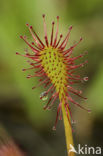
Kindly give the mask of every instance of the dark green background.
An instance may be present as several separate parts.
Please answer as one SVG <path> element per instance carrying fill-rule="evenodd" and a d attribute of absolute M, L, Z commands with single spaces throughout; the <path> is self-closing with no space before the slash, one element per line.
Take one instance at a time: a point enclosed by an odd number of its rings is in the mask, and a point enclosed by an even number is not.
<path fill-rule="evenodd" d="M 71 38 L 68 46 L 78 40 L 82 36 L 84 40 L 75 50 L 75 56 L 87 50 L 89 54 L 79 62 L 88 59 L 89 63 L 83 69 L 79 69 L 78 72 L 82 76 L 89 76 L 89 81 L 85 83 L 77 85 L 77 87 L 82 89 L 84 96 L 88 97 L 88 101 L 84 102 L 78 99 L 81 104 L 92 109 L 92 113 L 90 114 L 74 106 L 73 109 L 73 117 L 78 122 L 73 126 L 75 131 L 74 134 L 75 146 L 79 143 L 83 144 L 88 144 L 88 146 L 103 146 L 103 134 L 102 136 L 103 128 L 103 0 L 85 0 L 87 1 L 79 0 L 21 0 L 0 0 L 0 122 L 4 125 L 6 129 L 9 133 L 14 139 L 18 146 L 30 156 L 42 156 L 46 155 L 55 156 L 62 156 L 66 155 L 66 150 L 64 134 L 63 123 L 61 122 L 58 123 L 56 131 L 52 131 L 52 127 L 55 121 L 56 113 L 56 108 L 48 112 L 43 110 L 43 106 L 48 101 L 42 102 L 39 97 L 42 91 L 46 91 L 41 86 L 35 90 L 30 89 L 38 82 L 36 78 L 30 79 L 26 79 L 26 75 L 33 72 L 22 72 L 22 68 L 29 67 L 27 63 L 25 58 L 16 55 L 16 50 L 23 54 L 26 47 L 25 43 L 18 36 L 22 34 L 28 35 L 28 39 L 32 39 L 25 24 L 30 23 L 35 29 L 41 38 L 43 39 L 43 29 L 42 14 L 45 12 L 48 31 L 49 35 L 51 31 L 51 23 L 54 19 L 56 22 L 56 16 L 59 15 L 60 17 L 60 33 L 66 34 L 70 25 L 73 25 L 73 29 L 71 34 Z"/>

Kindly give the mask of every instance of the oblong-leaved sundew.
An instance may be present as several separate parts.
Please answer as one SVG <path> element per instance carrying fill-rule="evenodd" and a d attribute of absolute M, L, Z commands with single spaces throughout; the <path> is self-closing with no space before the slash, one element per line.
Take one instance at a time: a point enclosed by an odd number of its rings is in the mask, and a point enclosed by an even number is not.
<path fill-rule="evenodd" d="M 73 146 L 71 125 L 72 115 L 70 108 L 70 104 L 72 103 L 77 106 L 89 112 L 91 111 L 87 109 L 82 106 L 71 97 L 69 93 L 72 93 L 84 99 L 86 99 L 81 95 L 82 91 L 77 90 L 71 86 L 75 83 L 88 80 L 88 77 L 82 78 L 78 75 L 75 74 L 76 69 L 80 67 L 82 67 L 89 61 L 86 61 L 78 65 L 75 64 L 75 60 L 76 60 L 84 56 L 84 55 L 88 53 L 86 52 L 78 56 L 73 57 L 72 54 L 74 49 L 82 40 L 82 38 L 68 49 L 66 49 L 72 28 L 72 26 L 69 27 L 67 34 L 62 41 L 63 36 L 61 33 L 59 37 L 58 38 L 59 24 L 59 16 L 57 16 L 57 22 L 56 31 L 54 35 L 54 27 L 55 23 L 53 21 L 52 24 L 50 42 L 47 35 L 47 31 L 45 19 L 45 15 L 43 15 L 44 31 L 45 36 L 44 37 L 45 43 L 43 43 L 37 34 L 34 30 L 33 27 L 28 24 L 26 24 L 33 38 L 34 42 L 30 43 L 28 41 L 26 36 L 20 36 L 20 38 L 24 40 L 26 44 L 30 47 L 33 53 L 34 54 L 31 54 L 27 52 L 23 55 L 22 56 L 29 58 L 32 61 L 28 61 L 31 66 L 31 67 L 27 69 L 23 69 L 23 71 L 29 70 L 32 69 L 36 69 L 35 74 L 33 75 L 28 75 L 27 78 L 36 77 L 40 77 L 39 84 L 35 87 L 33 87 L 33 89 L 37 87 L 37 86 L 44 85 L 45 88 L 49 88 L 44 92 L 40 95 L 40 99 L 44 99 L 43 100 L 47 99 L 49 93 L 51 92 L 52 94 L 47 103 L 44 107 L 44 109 L 50 109 L 53 105 L 56 100 L 59 99 L 59 102 L 57 110 L 57 114 L 55 124 L 53 128 L 55 131 L 58 118 L 59 116 L 59 119 L 62 119 L 62 113 L 63 115 L 64 123 L 66 138 L 67 148 L 69 152 L 70 146 L 71 143 Z M 16 54 L 21 55 L 20 53 L 17 52 Z M 72 155 L 74 155 L 73 152 Z"/>

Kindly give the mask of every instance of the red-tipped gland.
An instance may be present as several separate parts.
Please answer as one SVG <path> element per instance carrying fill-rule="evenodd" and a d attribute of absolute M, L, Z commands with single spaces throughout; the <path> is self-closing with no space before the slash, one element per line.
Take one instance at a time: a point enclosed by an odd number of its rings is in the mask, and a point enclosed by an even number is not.
<path fill-rule="evenodd" d="M 22 71 L 26 71 L 26 69 L 22 69 Z"/>
<path fill-rule="evenodd" d="M 26 22 L 26 26 L 29 27 L 29 24 L 27 23 Z"/>
<path fill-rule="evenodd" d="M 20 34 L 20 38 L 23 39 L 23 36 L 21 35 Z"/>
<path fill-rule="evenodd" d="M 34 63 L 30 63 L 30 65 L 34 66 Z"/>
<path fill-rule="evenodd" d="M 35 45 L 33 41 L 32 44 L 33 45 Z"/>
<path fill-rule="evenodd" d="M 82 39 L 84 38 L 80 37 L 80 41 L 84 40 Z"/>
<path fill-rule="evenodd" d="M 24 35 L 24 39 L 27 39 L 27 36 Z"/>
<path fill-rule="evenodd" d="M 37 87 L 35 86 L 33 87 L 31 88 L 34 89 Z"/>
<path fill-rule="evenodd" d="M 30 30 L 31 29 L 34 27 L 30 26 Z"/>
<path fill-rule="evenodd" d="M 60 37 L 61 38 L 64 36 L 61 34 Z"/>
<path fill-rule="evenodd" d="M 59 16 L 57 16 L 57 19 L 59 19 Z"/>
<path fill-rule="evenodd" d="M 88 77 L 84 77 L 83 79 L 84 81 L 88 81 L 89 78 Z"/>
<path fill-rule="evenodd" d="M 69 28 L 69 30 L 72 30 L 73 26 L 71 25 Z"/>
<path fill-rule="evenodd" d="M 31 56 L 30 55 L 27 51 L 26 54 L 27 56 Z"/>
<path fill-rule="evenodd" d="M 52 24 L 53 25 L 56 23 L 53 21 Z"/>
<path fill-rule="evenodd" d="M 28 79 L 32 77 L 33 76 L 29 75 L 25 78 L 29 78 Z"/>
<path fill-rule="evenodd" d="M 45 14 L 43 14 L 42 17 L 45 18 Z"/>
<path fill-rule="evenodd" d="M 16 52 L 16 55 L 20 55 L 20 53 L 18 52 Z"/>

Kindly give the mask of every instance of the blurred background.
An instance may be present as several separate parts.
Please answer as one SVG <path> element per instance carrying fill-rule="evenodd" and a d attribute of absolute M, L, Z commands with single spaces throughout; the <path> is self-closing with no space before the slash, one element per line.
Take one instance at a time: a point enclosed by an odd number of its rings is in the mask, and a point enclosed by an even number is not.
<path fill-rule="evenodd" d="M 44 111 L 43 108 L 47 101 L 41 101 L 39 97 L 41 93 L 45 91 L 43 87 L 40 87 L 34 90 L 30 89 L 38 83 L 38 81 L 36 78 L 26 79 L 26 76 L 32 71 L 26 72 L 22 72 L 22 68 L 30 67 L 26 61 L 26 59 L 20 56 L 16 56 L 17 51 L 23 54 L 27 47 L 23 41 L 18 37 L 21 35 L 27 35 L 31 41 L 31 37 L 25 24 L 27 23 L 31 24 L 42 39 L 44 34 L 43 31 L 43 27 L 42 14 L 45 13 L 48 32 L 49 35 L 51 31 L 51 22 L 54 20 L 56 23 L 56 16 L 59 15 L 60 17 L 60 26 L 59 33 L 61 33 L 65 36 L 67 32 L 70 25 L 73 25 L 73 29 L 71 35 L 70 41 L 68 47 L 74 43 L 74 42 L 79 40 L 80 36 L 82 36 L 84 40 L 74 51 L 74 55 L 78 55 L 85 51 L 88 51 L 88 56 L 84 57 L 85 58 L 79 60 L 80 62 L 88 58 L 89 63 L 83 69 L 79 69 L 78 72 L 82 77 L 89 76 L 89 81 L 82 84 L 77 85 L 76 88 L 82 89 L 84 97 L 85 96 L 89 98 L 85 102 L 78 98 L 80 104 L 91 109 L 93 113 L 88 113 L 80 109 L 73 106 L 72 110 L 74 121 L 75 119 L 77 124 L 73 125 L 74 133 L 73 132 L 74 137 L 75 147 L 79 144 L 83 145 L 94 146 L 94 147 L 98 146 L 102 147 L 103 145 L 103 75 L 103 0 L 52 0 L 9 0 L 0 0 L 0 123 L 5 129 L 12 138 L 19 148 L 29 156 L 43 156 L 47 155 L 54 156 L 66 156 L 66 149 L 64 131 L 63 125 L 62 121 L 57 123 L 57 130 L 53 132 L 52 128 L 54 124 L 56 115 L 56 107 L 49 111 Z"/>

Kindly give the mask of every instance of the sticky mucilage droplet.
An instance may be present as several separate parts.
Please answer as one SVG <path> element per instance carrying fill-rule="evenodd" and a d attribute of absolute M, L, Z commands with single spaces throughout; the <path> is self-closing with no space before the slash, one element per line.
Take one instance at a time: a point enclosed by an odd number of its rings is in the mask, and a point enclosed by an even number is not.
<path fill-rule="evenodd" d="M 83 79 L 84 81 L 88 81 L 89 78 L 88 77 L 84 77 Z"/>
<path fill-rule="evenodd" d="M 48 96 L 46 91 L 42 92 L 40 95 L 40 99 L 44 101 L 48 99 Z"/>

